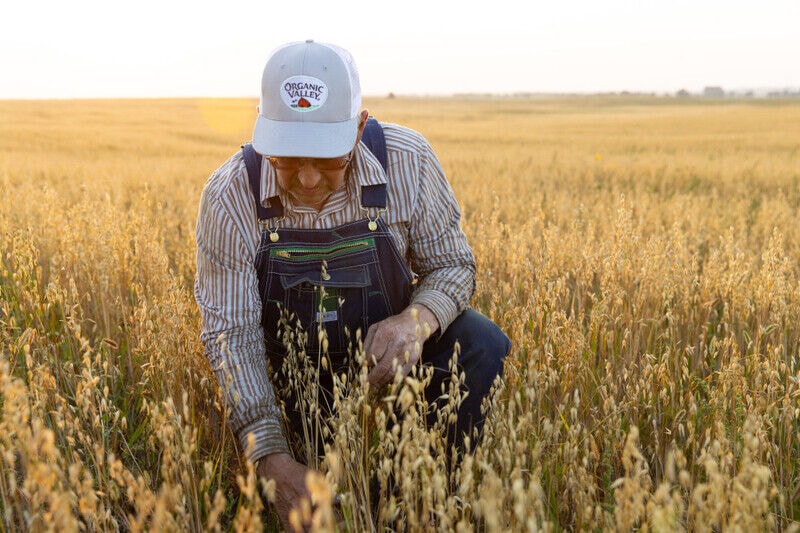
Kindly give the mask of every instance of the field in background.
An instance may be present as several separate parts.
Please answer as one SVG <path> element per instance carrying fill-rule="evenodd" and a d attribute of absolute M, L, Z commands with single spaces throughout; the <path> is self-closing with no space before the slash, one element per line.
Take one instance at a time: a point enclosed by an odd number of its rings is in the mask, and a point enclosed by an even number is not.
<path fill-rule="evenodd" d="M 423 473 L 401 480 L 401 498 L 381 511 L 381 523 L 402 520 L 409 528 L 568 529 L 798 530 L 800 511 L 800 103 L 598 98 L 511 100 L 401 99 L 369 99 L 364 105 L 380 120 L 405 124 L 422 132 L 435 147 L 463 209 L 463 224 L 478 260 L 478 289 L 471 303 L 507 331 L 514 345 L 483 443 L 455 479 L 458 490 L 444 491 L 437 457 L 426 457 L 420 442 L 405 442 L 401 456 L 420 460 L 385 466 L 376 451 L 363 450 L 366 468 L 339 454 L 339 464 L 327 465 L 328 481 L 344 493 L 344 528 L 363 529 L 371 518 L 344 471 L 384 467 Z M 0 102 L 0 530 L 89 529 L 259 530 L 262 513 L 251 470 L 239 462 L 199 340 L 199 318 L 193 297 L 195 216 L 202 186 L 210 173 L 249 138 L 256 100 L 181 100 Z"/>

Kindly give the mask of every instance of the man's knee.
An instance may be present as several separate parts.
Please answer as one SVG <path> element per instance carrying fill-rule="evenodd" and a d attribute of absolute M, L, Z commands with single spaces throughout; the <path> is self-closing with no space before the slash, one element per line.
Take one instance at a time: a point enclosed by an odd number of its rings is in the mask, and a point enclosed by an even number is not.
<path fill-rule="evenodd" d="M 473 309 L 469 308 L 456 318 L 446 331 L 444 336 L 448 337 L 451 343 L 458 341 L 460 348 L 460 354 L 459 361 L 462 366 L 476 366 L 489 368 L 494 367 L 502 368 L 502 361 L 510 351 L 511 343 L 509 339 L 501 329 L 488 318 Z"/>
<path fill-rule="evenodd" d="M 438 340 L 432 345 L 426 345 L 422 358 L 423 362 L 427 362 L 442 370 L 446 370 L 454 352 L 456 343 L 458 343 L 458 365 L 465 374 L 467 384 L 473 387 L 481 382 L 486 383 L 478 389 L 488 388 L 498 375 L 502 375 L 504 359 L 511 349 L 511 341 L 496 324 L 486 317 L 473 309 L 469 308 L 456 318 Z"/>

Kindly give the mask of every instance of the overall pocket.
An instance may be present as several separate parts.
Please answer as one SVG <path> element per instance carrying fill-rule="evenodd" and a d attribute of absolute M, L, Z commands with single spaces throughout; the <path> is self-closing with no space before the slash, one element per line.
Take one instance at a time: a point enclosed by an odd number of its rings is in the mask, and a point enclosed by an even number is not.
<path fill-rule="evenodd" d="M 361 330 L 361 339 L 365 337 L 370 309 L 371 278 L 368 267 L 364 265 L 329 268 L 322 270 L 280 275 L 281 284 L 284 290 L 284 298 L 283 305 L 294 313 L 307 333 L 307 351 L 311 354 L 321 353 L 320 337 L 319 332 L 325 331 L 328 342 L 328 352 L 333 362 L 346 356 L 349 342 L 355 341 L 357 331 Z"/>
<path fill-rule="evenodd" d="M 265 311 L 270 307 L 269 316 L 263 317 L 271 321 L 277 314 L 274 308 L 282 307 L 295 315 L 290 324 L 296 334 L 298 320 L 306 338 L 305 347 L 310 356 L 320 352 L 319 332 L 324 329 L 328 342 L 328 354 L 343 359 L 347 354 L 349 344 L 356 341 L 359 330 L 361 340 L 365 338 L 368 325 L 375 321 L 375 316 L 387 317 L 390 310 L 386 296 L 381 289 L 383 285 L 375 239 L 369 237 L 345 239 L 334 243 L 296 244 L 270 248 L 269 253 L 269 279 L 264 288 Z"/>

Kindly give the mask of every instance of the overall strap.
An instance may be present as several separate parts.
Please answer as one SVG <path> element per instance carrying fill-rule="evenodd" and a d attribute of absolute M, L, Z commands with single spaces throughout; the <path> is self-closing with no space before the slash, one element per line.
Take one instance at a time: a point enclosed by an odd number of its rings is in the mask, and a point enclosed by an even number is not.
<path fill-rule="evenodd" d="M 364 208 L 374 208 L 385 209 L 387 203 L 386 184 L 379 184 L 375 185 L 361 185 L 361 206 Z"/>
<path fill-rule="evenodd" d="M 388 173 L 388 162 L 385 137 L 382 126 L 374 117 L 368 117 L 361 139 L 361 141 L 367 147 L 378 160 L 383 167 L 384 171 Z M 366 185 L 361 187 L 361 193 L 362 197 L 361 204 L 363 208 L 375 208 L 384 209 L 386 206 L 386 184 L 379 184 L 377 185 Z"/>
<path fill-rule="evenodd" d="M 257 216 L 259 220 L 263 220 L 282 217 L 284 212 L 283 206 L 278 196 L 269 198 L 269 208 L 263 207 L 260 202 L 261 194 L 260 188 L 261 184 L 261 172 L 262 156 L 255 151 L 250 142 L 242 146 L 242 151 L 248 174 L 251 190 L 256 202 Z"/>
<path fill-rule="evenodd" d="M 378 121 L 373 117 L 368 117 L 361 140 L 379 161 L 385 172 L 388 172 L 388 163 L 385 138 L 383 129 Z"/>

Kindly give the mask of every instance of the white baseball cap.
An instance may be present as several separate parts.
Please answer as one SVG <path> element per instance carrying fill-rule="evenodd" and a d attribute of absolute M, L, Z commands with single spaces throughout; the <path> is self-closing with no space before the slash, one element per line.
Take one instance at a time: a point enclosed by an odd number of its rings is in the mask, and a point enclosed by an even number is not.
<path fill-rule="evenodd" d="M 361 103 L 361 93 L 358 71 L 350 53 L 338 46 L 306 40 L 281 46 L 272 53 L 263 71 L 260 107 L 253 134 L 253 146 L 258 153 L 271 156 L 327 158 L 341 157 L 352 150 L 356 141 Z"/>

